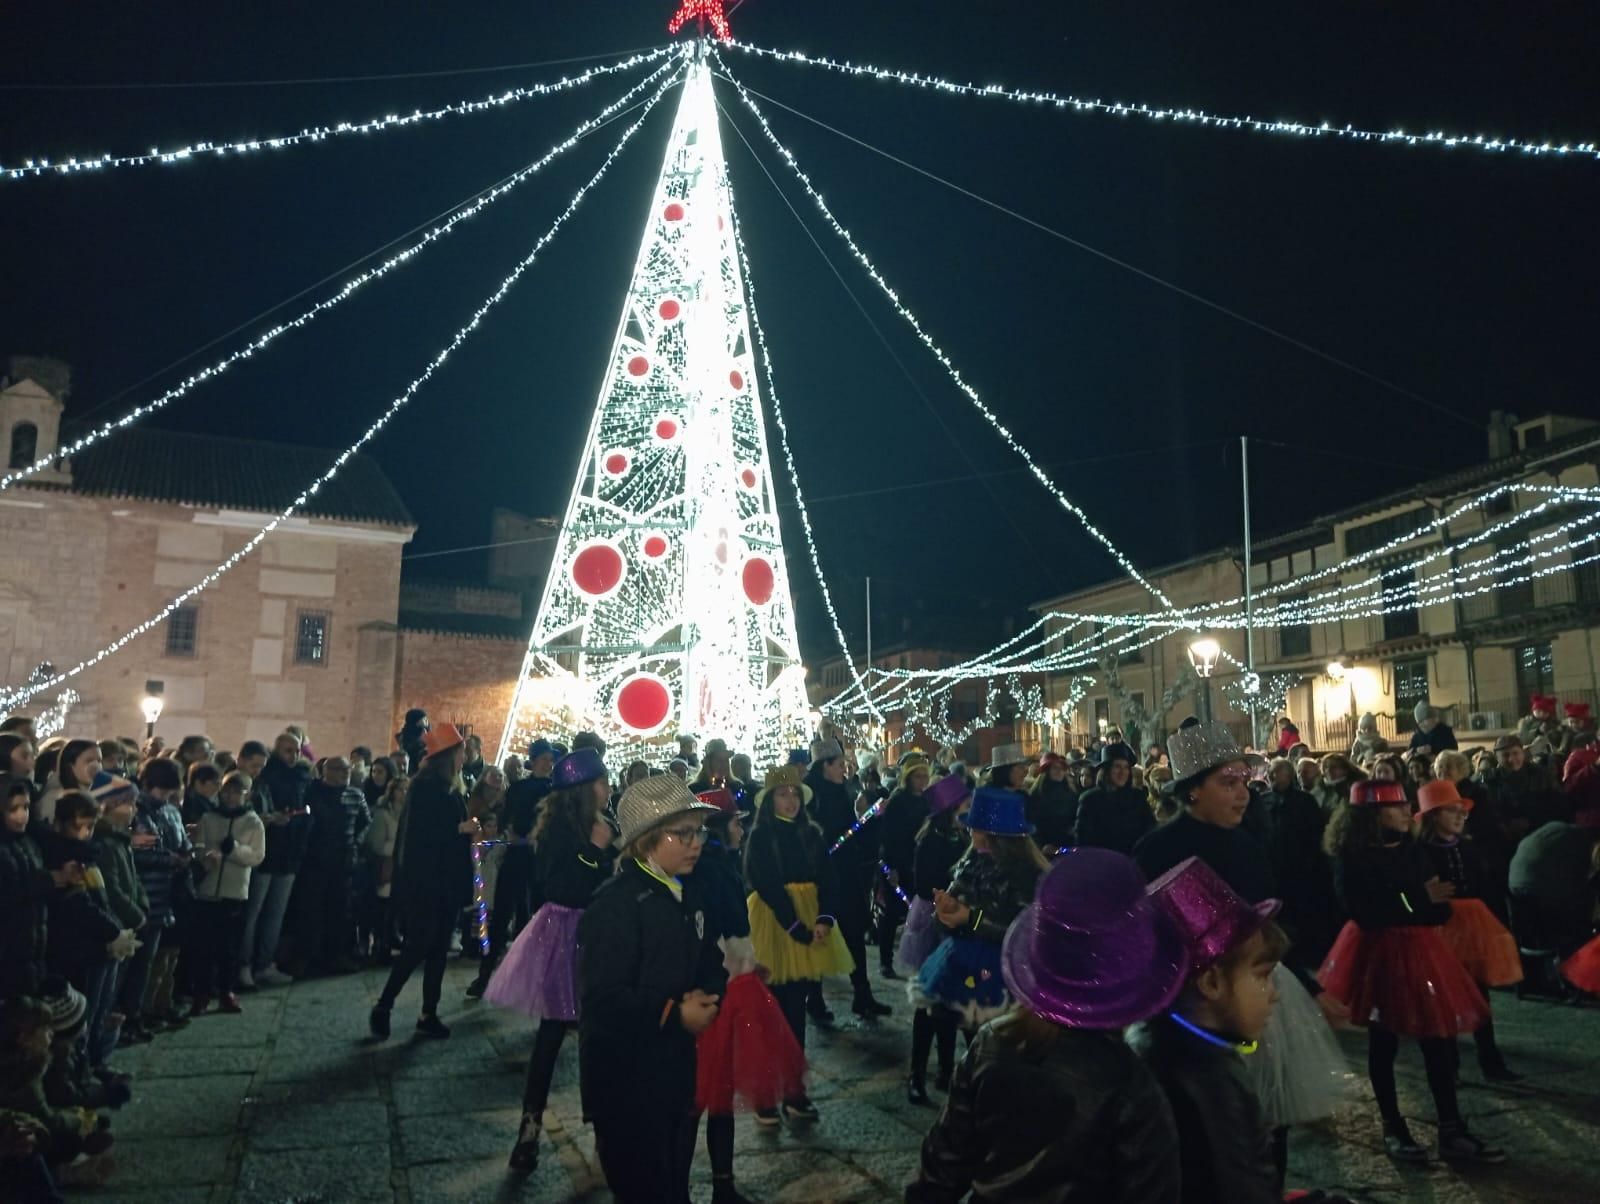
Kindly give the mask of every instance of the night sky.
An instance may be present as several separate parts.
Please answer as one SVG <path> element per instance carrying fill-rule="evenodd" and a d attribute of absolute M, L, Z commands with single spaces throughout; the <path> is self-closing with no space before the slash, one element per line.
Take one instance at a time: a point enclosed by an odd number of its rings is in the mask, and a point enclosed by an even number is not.
<path fill-rule="evenodd" d="M 935 184 L 770 105 L 769 116 L 838 213 L 982 394 L 1059 482 L 1139 564 L 1152 567 L 1238 538 L 1238 435 L 1252 433 L 1256 531 L 1266 533 L 1482 456 L 1489 409 L 1600 415 L 1593 360 L 1600 312 L 1600 163 L 1303 140 L 1056 112 L 932 94 L 728 55 L 747 85 L 1040 222 L 1426 397 L 1431 407 L 1270 337 Z M 57 355 L 76 367 L 71 416 L 116 414 L 247 337 L 258 314 L 530 162 L 637 76 L 491 112 L 244 159 L 0 184 L 6 287 L 0 291 L 0 351 Z M 1269 117 L 1578 141 L 1600 139 L 1600 11 L 1591 5 L 1301 4 L 853 3 L 746 0 L 732 18 L 746 40 L 978 80 Z M 883 333 L 884 347 L 731 129 L 723 134 L 784 406 L 831 583 L 851 634 L 861 632 L 861 579 L 872 576 L 880 645 L 918 598 L 933 613 L 989 599 L 994 613 L 1111 576 L 1115 566 L 1023 472 L 825 229 L 726 84 L 721 96 Z M 14 85 L 251 80 L 439 71 L 624 52 L 663 42 L 672 0 L 594 3 L 218 5 L 5 5 L 0 159 L 139 150 L 202 139 L 259 136 L 472 97 L 582 66 L 400 80 L 249 87 L 24 90 Z M 662 103 L 613 171 L 483 329 L 371 447 L 422 525 L 413 553 L 485 543 L 491 506 L 555 515 L 563 510 L 672 117 Z M 613 125 L 361 296 L 167 409 L 154 424 L 342 448 L 408 383 L 533 242 L 615 142 Z M 795 521 L 787 534 L 805 652 L 813 660 L 832 650 Z M 482 577 L 482 552 L 419 560 L 430 576 Z M 243 323 L 208 354 L 160 370 Z"/>

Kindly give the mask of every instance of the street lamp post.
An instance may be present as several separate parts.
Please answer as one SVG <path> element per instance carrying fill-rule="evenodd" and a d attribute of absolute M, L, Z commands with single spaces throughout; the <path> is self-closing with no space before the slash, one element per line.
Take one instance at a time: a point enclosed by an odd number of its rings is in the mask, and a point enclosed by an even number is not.
<path fill-rule="evenodd" d="M 1201 683 L 1198 700 L 1201 721 L 1209 724 L 1212 718 L 1211 710 L 1210 680 L 1221 653 L 1220 643 L 1214 638 L 1203 635 L 1188 644 L 1188 653 L 1193 667 Z"/>
<path fill-rule="evenodd" d="M 146 680 L 146 693 L 141 703 L 141 709 L 146 725 L 146 739 L 153 738 L 155 726 L 164 709 L 164 681 Z"/>

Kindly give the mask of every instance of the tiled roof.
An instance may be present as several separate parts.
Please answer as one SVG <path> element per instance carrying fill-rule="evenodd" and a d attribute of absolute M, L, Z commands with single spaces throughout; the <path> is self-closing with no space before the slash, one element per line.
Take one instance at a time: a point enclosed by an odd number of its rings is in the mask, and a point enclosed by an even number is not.
<path fill-rule="evenodd" d="M 124 498 L 269 513 L 279 512 L 327 470 L 339 453 L 333 450 L 192 433 L 132 428 L 93 445 L 71 457 L 72 490 L 83 495 Z M 360 453 L 350 459 L 299 513 L 311 517 L 409 527 L 417 525 L 379 465 Z"/>

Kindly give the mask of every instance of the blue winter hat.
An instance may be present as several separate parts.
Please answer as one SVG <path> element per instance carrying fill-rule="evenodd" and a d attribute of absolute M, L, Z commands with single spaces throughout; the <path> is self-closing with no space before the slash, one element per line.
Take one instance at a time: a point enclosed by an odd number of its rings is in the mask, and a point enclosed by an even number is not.
<path fill-rule="evenodd" d="M 788 751 L 786 765 L 808 768 L 811 763 L 811 757 L 808 749 L 792 749 Z"/>
<path fill-rule="evenodd" d="M 587 783 L 606 778 L 607 772 L 600 754 L 595 749 L 586 747 L 575 750 L 557 762 L 552 772 L 552 779 L 555 789 L 579 786 Z"/>
<path fill-rule="evenodd" d="M 535 760 L 544 755 L 554 755 L 555 747 L 549 740 L 541 737 L 531 742 L 528 748 L 528 761 Z"/>
<path fill-rule="evenodd" d="M 997 788 L 981 787 L 975 792 L 970 810 L 960 817 L 960 821 L 970 829 L 1000 836 L 1031 835 L 1035 827 L 1026 821 L 1024 796 L 1019 792 Z"/>

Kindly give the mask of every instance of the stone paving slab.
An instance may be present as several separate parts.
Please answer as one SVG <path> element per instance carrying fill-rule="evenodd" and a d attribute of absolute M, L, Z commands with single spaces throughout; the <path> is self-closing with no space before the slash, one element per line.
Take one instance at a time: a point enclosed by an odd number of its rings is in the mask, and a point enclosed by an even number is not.
<path fill-rule="evenodd" d="M 381 1045 L 366 1037 L 366 1014 L 384 979 L 377 970 L 271 988 L 246 997 L 243 1016 L 206 1016 L 150 1045 L 119 1052 L 116 1062 L 135 1075 L 135 1100 L 114 1120 L 119 1171 L 104 1189 L 72 1189 L 70 1198 L 123 1204 L 336 1204 L 371 1201 L 407 1204 L 465 1201 L 607 1204 L 590 1130 L 580 1122 L 575 1039 L 564 1047 L 557 1067 L 539 1169 L 524 1179 L 506 1174 L 533 1027 L 526 1020 L 465 999 L 472 963 L 451 964 L 442 1014 L 455 1031 L 448 1042 L 416 1039 L 411 1030 L 419 985 L 411 985 L 394 1014 L 394 1036 Z M 1501 1088 L 1481 1083 L 1469 1044 L 1463 1043 L 1462 1109 L 1475 1128 L 1512 1150 L 1507 1166 L 1465 1171 L 1439 1164 L 1399 1168 L 1384 1155 L 1372 1097 L 1364 1081 L 1365 1037 L 1357 1031 L 1339 1036 L 1359 1079 L 1347 1105 L 1326 1123 L 1296 1130 L 1291 1141 L 1291 1183 L 1327 1187 L 1376 1204 L 1570 1204 L 1600 1200 L 1600 1012 L 1495 995 L 1500 1042 L 1527 1082 Z M 735 1163 L 740 1190 L 758 1204 L 850 1204 L 898 1200 L 936 1110 L 907 1103 L 901 1082 L 910 1029 L 900 983 L 881 983 L 879 994 L 897 1013 L 876 1027 L 849 1018 L 844 984 L 829 987 L 838 1027 L 808 1035 L 812 1093 L 822 1113 L 817 1123 L 762 1129 L 745 1116 L 736 1124 Z M 1402 1104 L 1420 1142 L 1430 1143 L 1436 1133 L 1417 1050 L 1403 1045 L 1398 1069 Z M 696 1202 L 710 1199 L 710 1173 L 702 1143 L 691 1180 Z"/>

